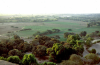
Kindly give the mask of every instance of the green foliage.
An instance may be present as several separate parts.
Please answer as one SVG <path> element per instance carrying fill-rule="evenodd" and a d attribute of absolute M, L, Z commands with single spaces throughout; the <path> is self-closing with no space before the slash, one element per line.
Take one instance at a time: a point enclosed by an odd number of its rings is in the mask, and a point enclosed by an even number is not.
<path fill-rule="evenodd" d="M 3 58 L 5 57 L 0 56 L 0 60 L 5 60 L 6 62 L 7 58 Z"/>
<path fill-rule="evenodd" d="M 0 55 L 5 54 L 9 53 L 8 52 L 8 49 L 6 48 L 6 44 L 0 43 Z"/>
<path fill-rule="evenodd" d="M 57 55 L 61 54 L 64 50 L 65 49 L 62 44 L 57 43 L 53 44 L 52 50 L 53 49 L 55 51 L 56 55 Z"/>
<path fill-rule="evenodd" d="M 97 52 L 95 51 L 97 50 L 93 49 L 92 48 L 91 53 L 95 53 L 94 54 Z"/>
<path fill-rule="evenodd" d="M 88 41 L 92 41 L 94 39 L 90 37 L 87 38 Z"/>
<path fill-rule="evenodd" d="M 99 30 L 100 26 L 96 26 L 91 28 L 86 28 L 86 23 L 79 21 L 81 22 L 78 21 L 66 20 L 68 22 L 64 22 L 63 19 L 60 21 L 56 21 L 48 22 L 44 22 L 45 25 L 41 25 L 41 22 L 39 22 L 40 25 L 37 24 L 32 26 L 28 25 L 30 26 L 23 26 L 21 27 L 27 28 L 31 28 L 32 30 L 23 31 L 15 32 L 17 34 L 22 37 L 30 36 L 34 34 L 34 33 L 38 33 L 36 32 L 38 31 L 42 32 L 48 30 L 49 29 L 50 30 L 56 28 L 56 29 L 60 29 L 62 31 L 58 33 L 49 34 L 46 36 L 60 35 L 61 38 L 60 41 L 64 40 L 62 41 L 66 41 L 66 40 L 62 35 L 63 33 L 68 32 L 67 29 L 69 29 L 70 26 L 73 26 L 72 30 L 73 28 L 72 32 L 77 33 L 78 33 L 84 30 L 88 32 L 89 33 L 96 31 L 94 30 Z M 52 26 L 53 23 L 54 26 Z M 84 25 L 79 25 L 82 24 Z M 33 23 L 34 23 L 34 22 L 33 21 Z"/>
<path fill-rule="evenodd" d="M 85 44 L 88 48 L 89 47 L 91 46 L 91 41 L 94 40 L 90 37 L 88 37 Z"/>
<path fill-rule="evenodd" d="M 75 40 L 80 40 L 81 39 L 79 35 L 77 33 L 75 36 Z"/>
<path fill-rule="evenodd" d="M 82 41 L 80 41 L 80 38 L 78 34 L 74 35 L 68 35 L 67 42 L 68 44 L 69 42 L 72 46 L 76 44 L 79 45 L 81 45 Z"/>
<path fill-rule="evenodd" d="M 58 29 L 51 29 L 53 30 L 48 30 L 41 32 L 38 31 L 32 35 L 36 37 L 38 35 L 46 35 L 55 33 L 59 33 L 61 31 Z"/>
<path fill-rule="evenodd" d="M 77 42 L 75 40 L 75 36 L 73 35 L 68 35 L 67 42 L 67 43 L 71 43 L 69 44 L 73 45 Z"/>
<path fill-rule="evenodd" d="M 47 48 L 46 50 L 47 52 L 45 53 L 49 54 L 53 52 L 53 49 L 51 48 Z"/>
<path fill-rule="evenodd" d="M 77 54 L 81 55 L 83 53 L 84 49 L 83 45 L 77 46 L 79 45 L 74 45 L 73 48 L 74 49 L 76 50 Z"/>
<path fill-rule="evenodd" d="M 34 64 L 38 65 L 37 61 L 36 60 L 34 55 L 32 54 L 28 54 L 30 55 L 26 54 L 23 56 L 22 63 L 22 64 L 27 65 Z"/>
<path fill-rule="evenodd" d="M 79 40 L 80 40 L 80 38 L 78 34 L 74 35 L 68 35 L 67 42 L 68 43 L 72 44 L 70 45 L 75 45 L 78 39 Z M 78 41 L 78 42 L 79 42 L 80 41 Z"/>
<path fill-rule="evenodd" d="M 20 58 L 17 56 L 11 56 L 7 58 L 7 61 L 14 63 L 18 63 L 17 64 L 20 62 Z"/>
<path fill-rule="evenodd" d="M 99 58 L 96 54 L 92 53 L 90 53 L 84 57 L 87 59 L 92 59 L 93 60 L 92 64 L 93 63 L 95 64 L 99 62 Z"/>
<path fill-rule="evenodd" d="M 79 55 L 73 54 L 71 55 L 69 60 L 66 60 L 62 62 L 61 61 L 61 65 L 83 65 L 83 61 Z"/>
<path fill-rule="evenodd" d="M 65 48 L 62 44 L 58 43 L 54 43 L 52 47 L 53 48 L 49 48 L 47 49 L 47 53 L 48 53 L 50 57 L 49 58 L 50 61 L 61 62 L 61 60 L 66 59 L 68 59 L 71 54 L 76 52 L 75 51 L 75 50 L 71 48 Z"/>
<path fill-rule="evenodd" d="M 85 42 L 81 40 L 76 40 L 76 44 L 79 46 L 83 43 Z"/>
<path fill-rule="evenodd" d="M 56 65 L 56 63 L 52 62 L 45 62 L 40 65 Z"/>
<path fill-rule="evenodd" d="M 82 54 L 84 50 L 84 49 L 83 45 L 84 41 L 80 40 L 80 38 L 78 34 L 74 35 L 68 35 L 67 42 L 68 43 L 70 44 L 70 47 L 74 49 L 77 53 L 77 54 L 82 55 Z"/>

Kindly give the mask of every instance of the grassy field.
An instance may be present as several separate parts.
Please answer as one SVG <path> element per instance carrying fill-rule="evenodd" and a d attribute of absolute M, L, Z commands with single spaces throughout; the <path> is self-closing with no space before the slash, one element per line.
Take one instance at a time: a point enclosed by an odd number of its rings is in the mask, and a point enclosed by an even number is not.
<path fill-rule="evenodd" d="M 87 33 L 90 33 L 98 30 L 99 32 L 100 30 L 100 26 L 96 26 L 88 28 L 87 29 L 87 24 L 88 23 L 79 21 L 65 20 L 61 20 L 57 21 L 45 22 L 44 22 L 39 25 L 34 25 L 26 26 L 22 26 L 24 29 L 31 28 L 32 30 L 27 31 L 29 30 L 25 31 L 20 31 L 15 33 L 19 35 L 19 36 L 23 36 L 27 37 L 28 36 L 32 36 L 35 32 L 39 31 L 42 32 L 47 30 L 51 30 L 55 28 L 56 29 L 60 29 L 61 31 L 62 32 L 52 34 L 48 34 L 47 36 L 51 36 L 58 35 L 62 38 L 59 40 L 63 41 L 67 40 L 63 37 L 63 35 L 65 32 L 69 32 L 80 33 L 82 31 L 87 31 Z M 68 29 L 72 29 L 72 31 L 68 31 Z"/>

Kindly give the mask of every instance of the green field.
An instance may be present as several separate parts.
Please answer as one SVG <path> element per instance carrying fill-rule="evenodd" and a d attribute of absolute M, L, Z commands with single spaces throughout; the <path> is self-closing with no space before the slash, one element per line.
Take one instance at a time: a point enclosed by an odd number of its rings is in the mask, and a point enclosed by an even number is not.
<path fill-rule="evenodd" d="M 42 32 L 47 30 L 51 30 L 55 28 L 56 29 L 60 29 L 61 31 L 62 32 L 52 34 L 48 34 L 47 36 L 51 36 L 58 35 L 62 38 L 59 40 L 63 41 L 67 40 L 63 37 L 63 35 L 65 32 L 69 32 L 80 33 L 82 31 L 87 31 L 87 33 L 90 33 L 98 30 L 99 32 L 100 30 L 100 26 L 95 26 L 88 28 L 87 29 L 87 24 L 88 23 L 79 21 L 65 20 L 64 21 L 62 20 L 58 21 L 54 21 L 48 22 L 43 22 L 43 24 L 39 25 L 23 26 L 21 26 L 25 28 L 23 29 L 31 28 L 32 30 L 27 31 L 29 30 L 25 31 L 20 31 L 15 33 L 18 34 L 18 35 L 24 37 L 22 36 L 26 37 L 31 36 L 36 32 L 38 31 Z M 72 31 L 68 31 L 68 29 L 72 29 Z"/>

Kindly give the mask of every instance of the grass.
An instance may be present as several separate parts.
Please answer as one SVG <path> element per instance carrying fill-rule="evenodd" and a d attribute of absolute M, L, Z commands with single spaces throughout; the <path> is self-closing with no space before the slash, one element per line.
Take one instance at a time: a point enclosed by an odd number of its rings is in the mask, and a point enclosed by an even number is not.
<path fill-rule="evenodd" d="M 31 26 L 33 25 L 29 26 L 24 26 L 24 30 L 26 28 L 31 28 L 32 30 L 27 31 L 29 30 L 25 31 L 20 31 L 15 34 L 18 34 L 20 36 L 32 36 L 35 32 L 39 31 L 42 32 L 47 30 L 51 30 L 55 28 L 58 29 L 62 30 L 61 31 L 60 33 L 49 34 L 46 36 L 50 36 L 59 35 L 61 37 L 60 41 L 65 41 L 66 40 L 63 36 L 63 35 L 65 32 L 69 32 L 80 33 L 82 31 L 87 31 L 87 33 L 91 33 L 95 31 L 100 31 L 100 26 L 95 26 L 88 28 L 86 27 L 86 23 L 82 22 L 77 21 L 79 22 L 75 21 L 71 21 L 70 23 L 70 20 L 66 21 L 68 20 L 64 21 L 63 20 L 61 21 L 57 21 L 47 22 L 42 22 L 45 24 L 43 25 L 44 24 L 38 25 Z M 68 31 L 68 29 L 72 29 L 72 31 Z"/>

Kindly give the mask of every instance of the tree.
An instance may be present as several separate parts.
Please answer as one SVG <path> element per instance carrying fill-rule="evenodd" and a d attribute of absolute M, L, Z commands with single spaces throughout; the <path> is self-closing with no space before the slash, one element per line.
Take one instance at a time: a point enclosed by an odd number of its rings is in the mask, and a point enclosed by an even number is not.
<path fill-rule="evenodd" d="M 87 24 L 87 27 L 90 27 L 90 24 Z"/>
<path fill-rule="evenodd" d="M 81 32 L 80 33 L 81 38 L 82 36 L 86 36 L 87 32 L 86 31 L 83 31 Z"/>
<path fill-rule="evenodd" d="M 29 45 L 27 42 L 24 42 L 23 45 L 22 50 L 25 52 L 31 51 L 32 47 L 31 49 L 30 43 Z"/>
<path fill-rule="evenodd" d="M 50 47 L 52 47 L 54 43 L 53 41 L 47 41 L 44 45 L 49 48 Z"/>
<path fill-rule="evenodd" d="M 17 35 L 14 35 L 14 39 L 19 39 L 21 38 Z"/>
<path fill-rule="evenodd" d="M 6 44 L 6 43 L 1 42 L 0 45 L 0 55 L 5 54 L 7 54 L 9 50 L 7 49 Z"/>
<path fill-rule="evenodd" d="M 73 54 L 70 56 L 70 60 L 76 62 L 80 65 L 83 65 L 83 62 L 80 56 L 75 54 Z"/>
<path fill-rule="evenodd" d="M 26 54 L 23 56 L 22 63 L 22 64 L 27 65 L 32 65 L 30 64 L 37 65 L 39 64 L 37 62 L 34 55 L 32 54 L 28 54 L 30 55 Z"/>
<path fill-rule="evenodd" d="M 20 43 L 17 47 L 17 49 L 23 52 L 26 52 L 31 51 L 32 47 L 31 44 L 26 43 L 28 42 L 23 42 L 25 43 Z"/>
<path fill-rule="evenodd" d="M 92 59 L 94 61 L 92 63 L 94 64 L 99 63 L 99 58 L 96 54 L 92 53 L 90 53 L 84 57 L 87 59 Z"/>
<path fill-rule="evenodd" d="M 17 49 L 12 49 L 14 50 L 10 50 L 8 53 L 9 56 L 13 56 L 16 55 L 20 57 L 24 56 L 23 55 L 23 53 L 20 53 L 22 52 Z"/>
<path fill-rule="evenodd" d="M 79 45 L 74 45 L 73 48 L 77 53 L 78 55 L 82 55 L 82 54 L 84 50 L 84 49 L 83 45 L 77 46 Z"/>
<path fill-rule="evenodd" d="M 85 46 L 86 45 L 88 47 L 92 46 L 91 45 L 92 38 L 90 37 L 89 36 L 86 40 Z"/>
<path fill-rule="evenodd" d="M 60 30 L 58 29 L 52 29 L 53 32 L 56 33 L 60 32 Z"/>
<path fill-rule="evenodd" d="M 69 34 L 70 35 L 76 35 L 74 33 L 66 32 L 64 34 L 64 38 L 67 38 Z"/>
<path fill-rule="evenodd" d="M 66 55 L 64 46 L 62 44 L 58 43 L 54 43 L 52 47 L 53 48 L 48 48 L 47 50 L 47 54 L 49 54 L 50 55 L 49 60 L 52 61 L 59 62 L 63 59 L 67 57 L 64 56 Z"/>
<path fill-rule="evenodd" d="M 10 50 L 12 50 L 14 45 L 14 40 L 9 40 L 9 41 L 6 45 L 6 47 Z"/>
<path fill-rule="evenodd" d="M 39 46 L 33 47 L 32 52 L 35 56 L 37 56 L 41 57 L 46 55 L 46 49 L 48 48 L 42 45 L 37 45 Z"/>
<path fill-rule="evenodd" d="M 6 62 L 7 58 L 3 58 L 5 57 L 0 56 L 0 60 L 5 60 Z"/>
<path fill-rule="evenodd" d="M 57 39 L 53 38 L 52 37 L 50 41 L 53 41 L 55 43 L 59 43 L 61 42 Z"/>
<path fill-rule="evenodd" d="M 97 52 L 95 51 L 97 50 L 93 49 L 92 48 L 91 53 L 95 53 L 94 54 Z"/>
<path fill-rule="evenodd" d="M 73 54 L 72 54 L 69 59 L 70 60 L 64 60 L 62 63 L 61 61 L 61 65 L 83 65 L 83 61 L 79 55 Z"/>
<path fill-rule="evenodd" d="M 47 41 L 51 40 L 52 39 L 46 36 L 37 36 L 37 38 L 36 36 L 34 40 L 38 41 L 40 44 L 40 45 L 44 45 L 46 42 Z"/>
<path fill-rule="evenodd" d="M 77 34 L 74 35 L 76 40 L 80 40 L 81 39 L 79 35 Z"/>
<path fill-rule="evenodd" d="M 61 54 L 64 50 L 65 49 L 63 45 L 58 43 L 55 44 L 54 43 L 52 48 L 55 52 L 57 56 L 58 55 Z"/>
<path fill-rule="evenodd" d="M 20 60 L 21 59 L 17 56 L 11 56 L 7 58 L 7 61 L 14 63 L 15 63 L 19 64 Z"/>
<path fill-rule="evenodd" d="M 76 39 L 74 35 L 68 35 L 67 42 L 68 43 L 70 43 L 72 45 L 76 44 Z"/>

